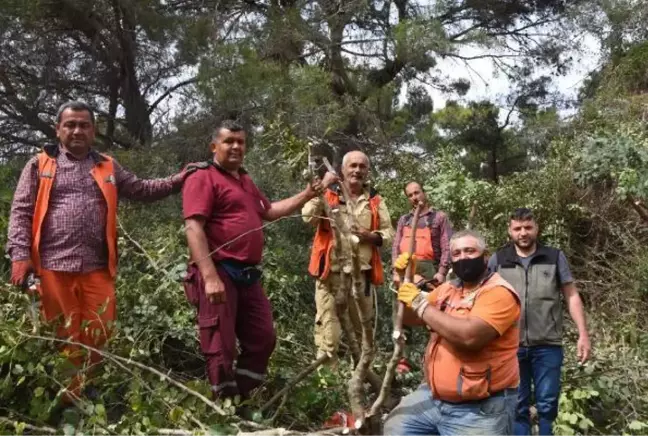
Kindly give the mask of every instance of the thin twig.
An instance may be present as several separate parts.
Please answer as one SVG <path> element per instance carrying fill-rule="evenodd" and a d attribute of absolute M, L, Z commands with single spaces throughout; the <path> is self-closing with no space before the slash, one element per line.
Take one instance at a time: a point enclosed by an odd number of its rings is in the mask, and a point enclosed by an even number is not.
<path fill-rule="evenodd" d="M 286 392 L 283 396 L 281 401 L 275 412 L 271 418 L 270 417 L 270 422 L 274 422 L 277 418 L 278 417 L 281 410 L 284 406 L 286 402 L 288 397 L 288 393 Z"/>
<path fill-rule="evenodd" d="M 27 334 L 16 330 L 17 334 L 27 338 L 67 344 L 81 347 L 98 354 L 110 360 L 132 365 L 154 374 L 163 380 L 168 382 L 187 393 L 197 398 L 207 405 L 216 412 L 221 415 L 228 415 L 225 411 L 212 401 L 200 393 L 193 390 L 163 373 L 155 369 L 133 360 L 124 358 L 84 344 L 64 339 Z"/>
<path fill-rule="evenodd" d="M 12 420 L 8 418 L 4 417 L 0 417 L 0 423 L 2 423 L 13 426 L 16 431 L 21 427 L 26 430 L 29 430 L 37 433 L 38 434 L 56 434 L 57 430 L 53 428 L 45 426 L 41 427 L 42 426 L 36 426 L 20 421 L 16 420 Z"/>
<path fill-rule="evenodd" d="M 278 392 L 259 409 L 261 413 L 266 410 L 283 395 L 294 386 L 310 374 L 315 370 L 327 360 L 330 358 L 325 354 L 321 356 L 307 367 L 290 381 Z"/>
<path fill-rule="evenodd" d="M 243 233 L 232 239 L 227 241 L 221 245 L 217 247 L 202 258 L 196 260 L 192 260 L 189 264 L 194 264 L 208 258 L 225 247 L 235 242 L 240 239 L 249 234 L 263 229 L 271 225 L 283 220 L 293 218 L 300 218 L 305 217 L 309 215 L 304 215 L 300 214 L 288 215 L 266 223 L 261 226 L 254 228 Z M 330 218 L 323 216 L 314 215 L 310 215 L 310 216 L 321 219 L 330 220 Z"/>
<path fill-rule="evenodd" d="M 140 243 L 133 238 L 126 230 L 122 224 L 121 220 L 118 219 L 118 224 L 121 230 L 128 240 L 132 242 L 146 257 L 156 271 L 161 271 L 161 269 L 157 263 L 149 254 Z"/>

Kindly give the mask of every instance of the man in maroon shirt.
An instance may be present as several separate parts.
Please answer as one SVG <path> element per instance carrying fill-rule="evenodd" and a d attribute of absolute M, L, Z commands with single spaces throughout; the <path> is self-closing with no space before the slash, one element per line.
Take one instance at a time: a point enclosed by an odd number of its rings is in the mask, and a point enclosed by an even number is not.
<path fill-rule="evenodd" d="M 336 177 L 329 174 L 293 197 L 272 203 L 261 193 L 242 166 L 246 148 L 246 133 L 238 123 L 229 120 L 222 123 L 216 131 L 211 143 L 213 160 L 207 168 L 199 171 L 187 179 L 183 189 L 183 211 L 191 260 L 185 283 L 185 290 L 189 301 L 197 307 L 201 349 L 207 360 L 207 371 L 214 397 L 219 398 L 240 396 L 244 399 L 264 380 L 266 369 L 276 341 L 270 303 L 260 284 L 260 271 L 256 266 L 261 262 L 264 240 L 262 226 L 264 220 L 272 221 L 297 211 L 310 199 L 322 192 Z M 240 343 L 241 352 L 237 359 L 236 338 Z M 236 371 L 232 364 L 237 360 Z"/>
<path fill-rule="evenodd" d="M 115 317 L 115 291 L 114 286 L 117 263 L 116 209 L 119 196 L 139 200 L 157 200 L 179 191 L 187 174 L 196 168 L 187 169 L 166 179 L 143 180 L 124 169 L 113 159 L 92 149 L 95 137 L 95 118 L 90 107 L 80 102 L 67 102 L 60 107 L 56 119 L 56 132 L 60 143 L 46 146 L 43 151 L 29 161 L 22 172 L 14 195 L 10 217 L 7 249 L 12 261 L 11 281 L 15 285 L 21 285 L 30 271 L 34 271 L 40 279 L 39 291 L 44 315 L 48 321 L 60 320 L 58 335 L 94 347 L 102 347 L 110 334 Z M 65 403 L 78 398 L 83 381 L 83 373 L 79 371 L 68 387 L 68 392 L 63 397 Z M 66 345 L 65 350 L 74 366 L 80 367 L 84 360 L 84 350 Z M 101 359 L 96 353 L 90 353 L 89 360 L 94 364 Z"/>

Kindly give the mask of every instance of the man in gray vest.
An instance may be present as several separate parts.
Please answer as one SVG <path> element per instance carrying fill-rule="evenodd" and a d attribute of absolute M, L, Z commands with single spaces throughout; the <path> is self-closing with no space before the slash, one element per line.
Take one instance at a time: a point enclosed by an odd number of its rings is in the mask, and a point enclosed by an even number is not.
<path fill-rule="evenodd" d="M 590 357 L 590 345 L 582 302 L 564 254 L 561 250 L 542 245 L 537 242 L 538 226 L 530 209 L 518 207 L 510 217 L 508 232 L 512 242 L 499 250 L 490 258 L 488 264 L 490 271 L 497 272 L 516 289 L 520 296 L 522 304 L 522 312 L 520 318 L 520 346 L 518 352 L 520 375 L 519 397 L 514 430 L 514 435 L 531 435 L 531 429 L 529 409 L 532 383 L 538 412 L 540 435 L 551 435 L 553 422 L 557 415 L 560 390 L 560 378 L 563 359 L 562 339 L 563 297 L 578 331 L 577 356 L 582 364 Z"/>

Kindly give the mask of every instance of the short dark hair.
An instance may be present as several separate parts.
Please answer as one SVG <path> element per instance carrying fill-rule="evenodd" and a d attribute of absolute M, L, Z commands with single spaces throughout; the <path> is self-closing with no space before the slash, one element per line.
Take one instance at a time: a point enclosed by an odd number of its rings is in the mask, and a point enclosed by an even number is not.
<path fill-rule="evenodd" d="M 216 140 L 220 133 L 224 129 L 229 130 L 235 132 L 245 131 L 244 127 L 238 121 L 230 119 L 225 119 L 227 120 L 222 121 L 214 131 L 212 137 L 212 141 Z"/>
<path fill-rule="evenodd" d="M 509 221 L 526 221 L 530 220 L 535 221 L 534 213 L 531 209 L 523 207 L 517 208 L 509 215 Z"/>
<path fill-rule="evenodd" d="M 74 111 L 86 111 L 90 114 L 90 118 L 93 125 L 95 124 L 95 116 L 93 111 L 91 107 L 87 104 L 81 101 L 69 101 L 62 104 L 58 109 L 56 116 L 56 124 L 59 124 L 61 121 L 62 115 L 65 110 L 70 109 Z"/>
<path fill-rule="evenodd" d="M 422 191 L 424 191 L 423 186 L 424 185 L 417 180 L 411 180 L 404 184 L 403 188 L 403 192 L 407 195 L 406 189 L 410 184 L 414 183 L 418 184 Z"/>

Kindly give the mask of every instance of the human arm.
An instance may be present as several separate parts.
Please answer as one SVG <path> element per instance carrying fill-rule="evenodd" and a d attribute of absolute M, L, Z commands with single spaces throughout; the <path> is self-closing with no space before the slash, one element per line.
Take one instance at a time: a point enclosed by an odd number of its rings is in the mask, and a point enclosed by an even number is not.
<path fill-rule="evenodd" d="M 441 254 L 439 264 L 438 273 L 436 273 L 444 278 L 436 281 L 443 282 L 450 268 L 451 259 L 449 242 L 453 232 L 452 225 L 446 214 L 442 212 L 438 212 L 437 214 L 439 221 L 438 225 L 440 240 L 440 246 Z"/>
<path fill-rule="evenodd" d="M 269 208 L 264 211 L 262 218 L 267 221 L 274 221 L 280 218 L 291 214 L 306 204 L 309 200 L 313 199 L 316 195 L 309 185 L 308 187 L 299 193 L 291 197 L 271 203 Z"/>
<path fill-rule="evenodd" d="M 429 306 L 424 312 L 422 318 L 426 325 L 456 347 L 469 351 L 479 351 L 487 344 L 493 340 L 499 335 L 497 330 L 484 321 L 479 318 L 470 316 L 465 318 L 456 317 L 445 313 L 433 306 Z"/>
<path fill-rule="evenodd" d="M 11 283 L 15 285 L 21 285 L 27 275 L 32 268 L 30 259 L 32 239 L 32 226 L 34 209 L 38 188 L 38 164 L 37 158 L 32 158 L 24 168 L 19 179 L 14 195 L 9 219 L 8 238 L 6 249 L 12 261 Z"/>
<path fill-rule="evenodd" d="M 210 302 L 217 304 L 226 302 L 225 286 L 218 274 L 210 253 L 204 228 L 206 221 L 204 217 L 198 216 L 194 216 L 185 220 L 185 229 L 191 256 L 198 268 L 205 284 L 205 292 Z"/>
<path fill-rule="evenodd" d="M 559 277 L 564 298 L 569 312 L 572 319 L 576 325 L 579 333 L 579 337 L 577 343 L 577 355 L 581 363 L 585 362 L 589 359 L 591 351 L 591 346 L 587 330 L 584 309 L 582 302 L 567 260 L 564 252 L 560 251 L 558 255 L 558 260 L 557 264 Z"/>
<path fill-rule="evenodd" d="M 215 192 L 207 171 L 196 174 L 188 179 L 183 188 L 182 198 L 183 204 L 183 216 L 185 220 L 185 230 L 192 261 L 196 264 L 205 284 L 205 292 L 211 303 L 221 303 L 226 301 L 225 287 L 219 275 L 212 259 L 205 229 L 208 217 L 212 214 L 215 201 Z"/>
<path fill-rule="evenodd" d="M 321 218 L 318 218 L 323 215 L 324 204 L 321 197 L 317 196 L 308 201 L 303 207 L 301 212 L 303 221 L 311 224 L 317 226 Z"/>
<path fill-rule="evenodd" d="M 583 305 L 577 288 L 574 282 L 572 282 L 562 286 L 562 291 L 571 317 L 577 327 L 579 334 L 577 345 L 577 356 L 580 362 L 584 363 L 589 359 L 591 351 L 591 346 L 586 325 L 586 320 Z"/>
<path fill-rule="evenodd" d="M 172 194 L 180 192 L 186 177 L 197 169 L 197 164 L 189 164 L 181 172 L 165 178 L 149 179 L 141 179 L 131 172 L 122 167 L 117 161 L 113 160 L 116 184 L 118 189 L 119 195 L 132 200 L 147 201 L 153 201 L 162 199 Z"/>
<path fill-rule="evenodd" d="M 392 245 L 392 268 L 400 253 L 400 246 L 401 240 L 403 236 L 404 216 L 398 220 L 395 234 Z M 393 281 L 397 287 L 400 283 L 400 275 L 394 268 L 393 275 Z"/>
<path fill-rule="evenodd" d="M 378 207 L 379 224 L 377 229 L 373 230 L 369 230 L 362 228 L 357 228 L 352 231 L 359 239 L 361 243 L 368 243 L 380 247 L 391 242 L 394 235 L 394 231 L 391 222 L 391 217 L 384 201 L 381 200 Z"/>
<path fill-rule="evenodd" d="M 396 229 L 393 240 L 392 247 L 392 266 L 396 261 L 396 260 L 400 254 L 400 245 L 403 234 L 404 221 L 405 215 L 398 220 Z"/>
<path fill-rule="evenodd" d="M 403 284 L 399 290 L 398 299 L 414 309 L 419 316 L 430 328 L 456 347 L 468 351 L 478 351 L 517 322 L 520 311 L 520 306 L 511 293 L 503 287 L 495 287 L 481 292 L 475 302 L 470 314 L 466 317 L 457 317 L 446 313 L 437 308 L 434 302 L 437 294 L 433 293 L 426 299 L 417 287 L 412 284 Z"/>
<path fill-rule="evenodd" d="M 334 174 L 327 172 L 321 181 L 317 178 L 311 183 L 309 183 L 305 189 L 299 193 L 291 197 L 271 203 L 269 207 L 264 212 L 263 219 L 267 221 L 273 221 L 282 217 L 289 215 L 305 205 L 310 201 L 314 200 L 331 184 L 338 180 Z M 304 210 L 302 210 L 302 216 L 306 221 Z"/>

